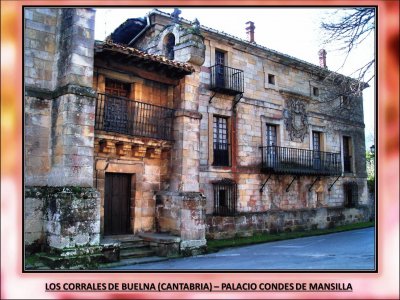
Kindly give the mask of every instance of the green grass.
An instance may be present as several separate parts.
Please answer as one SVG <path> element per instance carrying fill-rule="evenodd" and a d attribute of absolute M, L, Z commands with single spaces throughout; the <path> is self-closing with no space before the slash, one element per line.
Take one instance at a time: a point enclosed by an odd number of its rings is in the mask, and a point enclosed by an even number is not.
<path fill-rule="evenodd" d="M 248 237 L 237 237 L 228 239 L 212 240 L 208 240 L 207 243 L 208 252 L 214 252 L 219 250 L 223 248 L 241 246 L 269 242 L 291 239 L 299 238 L 304 237 L 315 236 L 338 232 L 347 231 L 357 229 L 365 228 L 374 226 L 375 222 L 362 222 L 358 223 L 350 224 L 334 227 L 336 228 L 324 229 L 319 229 L 306 231 L 296 232 L 285 232 L 274 234 L 256 234 L 252 236 Z"/>

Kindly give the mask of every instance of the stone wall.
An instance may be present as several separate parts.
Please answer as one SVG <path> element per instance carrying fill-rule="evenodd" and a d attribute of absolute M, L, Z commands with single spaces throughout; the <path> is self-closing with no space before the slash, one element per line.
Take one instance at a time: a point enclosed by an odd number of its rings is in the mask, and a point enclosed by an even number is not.
<path fill-rule="evenodd" d="M 279 210 L 275 209 L 260 213 L 243 213 L 236 216 L 228 217 L 207 215 L 206 224 L 207 231 L 206 234 L 207 239 L 220 239 L 247 236 L 251 236 L 257 233 L 267 233 L 272 234 L 282 232 L 300 231 L 318 229 L 332 228 L 336 226 L 353 223 L 367 221 L 369 220 L 369 209 L 366 205 L 355 208 L 346 209 L 342 207 L 329 207 L 309 209 L 285 210 Z"/>
<path fill-rule="evenodd" d="M 100 199 L 99 194 L 94 188 L 68 187 L 31 187 L 25 189 L 25 240 L 26 246 L 34 242 L 43 243 L 57 249 L 69 248 L 79 246 L 87 246 L 98 245 L 100 238 Z"/>
<path fill-rule="evenodd" d="M 206 221 L 205 209 L 206 199 L 201 193 L 187 192 L 159 192 L 156 196 L 156 231 L 162 233 L 168 233 L 180 237 L 180 250 L 182 254 L 194 254 L 202 252 L 205 248 L 206 242 L 205 236 L 206 228 L 205 219 Z"/>
<path fill-rule="evenodd" d="M 203 115 L 200 124 L 200 191 L 207 196 L 207 213 L 213 213 L 213 194 L 212 181 L 228 178 L 235 180 L 238 185 L 238 212 L 264 212 L 274 208 L 285 209 L 315 208 L 318 197 L 319 205 L 333 207 L 344 204 L 343 183 L 353 181 L 358 184 L 360 204 L 367 204 L 368 200 L 366 186 L 364 128 L 362 116 L 362 97 L 353 97 L 351 105 L 354 116 L 352 117 L 344 111 L 336 111 L 337 102 L 324 102 L 330 95 L 329 89 L 338 89 L 325 81 L 321 80 L 311 71 L 301 70 L 288 58 L 285 63 L 278 63 L 274 53 L 268 56 L 266 51 L 255 49 L 251 51 L 239 42 L 233 46 L 223 39 L 219 39 L 212 33 L 204 32 L 206 51 L 205 63 L 201 68 L 199 91 L 199 112 Z M 278 146 L 302 149 L 312 149 L 312 131 L 317 131 L 322 133 L 321 151 L 343 153 L 342 137 L 347 136 L 351 137 L 352 157 L 352 173 L 346 173 L 329 189 L 336 177 L 324 177 L 315 184 L 312 190 L 308 191 L 316 176 L 302 176 L 294 181 L 288 192 L 284 191 L 294 176 L 273 176 L 266 185 L 263 192 L 259 191 L 268 176 L 261 173 L 261 151 L 259 147 L 265 145 L 266 123 L 276 125 Z M 215 62 L 215 50 L 224 51 L 227 66 L 244 70 L 244 95 L 236 107 L 236 114 L 232 109 L 234 97 L 220 93 L 215 94 L 208 89 L 210 82 L 210 68 Z M 212 121 L 213 115 L 228 117 L 232 158 L 230 167 L 212 167 L 213 160 L 212 145 Z M 302 140 L 292 140 L 285 122 L 290 99 L 299 99 L 304 103 L 308 124 L 308 128 Z M 275 75 L 275 84 L 269 84 L 267 78 L 268 74 Z M 318 98 L 311 93 L 314 86 L 319 88 L 320 92 Z"/>

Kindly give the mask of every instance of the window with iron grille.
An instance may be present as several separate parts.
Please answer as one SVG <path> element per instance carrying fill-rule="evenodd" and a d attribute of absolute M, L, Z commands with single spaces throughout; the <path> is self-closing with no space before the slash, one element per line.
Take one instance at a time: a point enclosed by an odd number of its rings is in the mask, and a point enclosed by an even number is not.
<path fill-rule="evenodd" d="M 213 182 L 214 200 L 214 214 L 223 216 L 236 215 L 237 195 L 237 184 L 233 180 L 225 178 L 221 180 Z"/>
<path fill-rule="evenodd" d="M 228 118 L 218 116 L 214 116 L 213 121 L 213 166 L 229 166 L 229 149 L 230 149 L 228 133 Z"/>
<path fill-rule="evenodd" d="M 356 182 L 348 182 L 343 184 L 344 192 L 344 206 L 348 208 L 356 207 L 358 202 L 358 186 Z"/>

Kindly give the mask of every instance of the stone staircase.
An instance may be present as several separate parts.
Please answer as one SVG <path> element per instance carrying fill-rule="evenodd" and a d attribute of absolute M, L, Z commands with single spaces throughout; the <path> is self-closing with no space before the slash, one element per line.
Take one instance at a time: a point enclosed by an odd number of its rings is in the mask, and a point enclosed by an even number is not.
<path fill-rule="evenodd" d="M 141 238 L 137 236 L 133 235 L 116 235 L 110 236 L 105 238 L 106 241 L 111 240 L 118 241 L 120 244 L 120 260 L 153 256 L 155 255 L 155 251 L 151 249 L 148 242 L 146 242 Z"/>

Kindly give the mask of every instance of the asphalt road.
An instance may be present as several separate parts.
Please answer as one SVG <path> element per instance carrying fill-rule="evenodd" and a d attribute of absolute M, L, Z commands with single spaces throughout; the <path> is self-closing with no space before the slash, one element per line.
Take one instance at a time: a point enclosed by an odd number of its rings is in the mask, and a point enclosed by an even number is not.
<path fill-rule="evenodd" d="M 134 265 L 114 268 L 120 270 L 373 270 L 375 261 L 374 256 L 374 227 L 364 229 L 342 232 L 319 236 L 302 238 L 226 249 L 220 251 L 216 253 L 184 258 L 165 260 L 167 261 Z"/>

